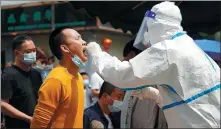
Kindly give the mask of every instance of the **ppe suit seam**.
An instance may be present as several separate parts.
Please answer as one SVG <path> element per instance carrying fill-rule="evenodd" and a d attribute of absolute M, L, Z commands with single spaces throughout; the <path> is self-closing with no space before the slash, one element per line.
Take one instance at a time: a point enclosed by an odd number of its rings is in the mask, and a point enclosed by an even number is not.
<path fill-rule="evenodd" d="M 213 64 L 207 55 L 204 53 L 206 57 L 210 63 L 214 70 L 215 72 L 216 70 Z"/>
<path fill-rule="evenodd" d="M 165 49 L 166 53 L 166 56 L 167 60 L 165 61 L 169 64 L 167 64 L 169 69 L 170 65 L 168 56 L 168 52 L 167 49 L 168 51 L 167 46 L 165 43 L 166 51 Z"/>
<path fill-rule="evenodd" d="M 194 101 L 199 98 L 203 96 L 213 92 L 219 89 L 220 88 L 220 84 L 219 84 L 215 86 L 206 90 L 195 95 L 185 100 L 183 100 L 169 104 L 162 107 L 163 110 L 169 109 L 183 104 L 187 104 L 193 101 Z"/>

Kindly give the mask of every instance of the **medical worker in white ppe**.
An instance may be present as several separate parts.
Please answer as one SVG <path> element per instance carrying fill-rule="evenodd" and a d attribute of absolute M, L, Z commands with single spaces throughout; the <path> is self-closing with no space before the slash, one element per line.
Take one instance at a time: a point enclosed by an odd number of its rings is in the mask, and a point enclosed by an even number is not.
<path fill-rule="evenodd" d="M 162 2 L 162 3 L 155 5 L 151 10 L 146 12 L 143 22 L 136 38 L 134 45 L 141 49 L 142 46 L 149 45 L 151 46 L 135 57 L 127 62 L 126 60 L 122 62 L 115 57 L 101 51 L 100 45 L 94 42 L 88 44 L 87 49 L 89 56 L 92 60 L 93 69 L 104 78 L 103 79 L 122 89 L 129 90 L 136 90 L 140 89 L 143 96 L 158 100 L 164 112 L 168 124 L 168 128 L 216 128 L 220 127 L 220 67 L 206 54 L 194 43 L 193 39 L 184 32 L 181 25 L 182 17 L 179 8 L 172 2 Z M 151 85 L 158 85 L 159 93 L 162 101 L 159 101 L 159 96 L 151 93 L 149 89 Z M 144 37 L 150 42 L 144 43 L 143 41 Z"/>

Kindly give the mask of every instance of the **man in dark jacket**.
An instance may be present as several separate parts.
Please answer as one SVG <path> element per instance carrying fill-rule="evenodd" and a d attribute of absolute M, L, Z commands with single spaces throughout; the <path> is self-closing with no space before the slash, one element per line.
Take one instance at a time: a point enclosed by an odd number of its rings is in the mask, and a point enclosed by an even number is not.
<path fill-rule="evenodd" d="M 85 108 L 84 117 L 84 129 L 88 129 L 103 128 L 107 129 L 108 128 L 120 128 L 120 120 L 121 110 L 123 103 L 122 101 L 124 97 L 124 91 L 122 91 L 115 87 L 111 84 L 107 82 L 104 82 L 102 85 L 99 95 L 99 101 L 92 106 L 86 109 Z"/>

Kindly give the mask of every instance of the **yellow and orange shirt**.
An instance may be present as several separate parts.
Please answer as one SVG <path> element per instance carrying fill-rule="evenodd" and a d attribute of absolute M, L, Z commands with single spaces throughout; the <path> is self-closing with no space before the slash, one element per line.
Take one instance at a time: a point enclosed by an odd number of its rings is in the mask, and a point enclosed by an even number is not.
<path fill-rule="evenodd" d="M 83 128 L 83 122 L 84 100 L 84 91 L 83 80 L 80 74 L 78 73 L 76 77 L 71 75 L 65 68 L 61 66 L 57 66 L 57 67 L 53 69 L 45 80 L 41 87 L 39 91 L 39 96 L 38 103 L 35 109 L 33 119 L 31 124 L 31 128 Z"/>

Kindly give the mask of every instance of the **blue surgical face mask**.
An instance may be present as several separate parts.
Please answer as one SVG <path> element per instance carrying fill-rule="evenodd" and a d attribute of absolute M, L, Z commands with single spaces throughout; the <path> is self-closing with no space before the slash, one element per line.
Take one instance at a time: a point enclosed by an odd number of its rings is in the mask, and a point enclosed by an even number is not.
<path fill-rule="evenodd" d="M 71 54 L 75 56 L 71 57 L 72 61 L 80 68 L 81 68 L 85 67 L 85 63 L 76 55 L 75 55 L 66 47 Z"/>
<path fill-rule="evenodd" d="M 117 112 L 121 111 L 121 110 L 123 106 L 123 101 L 114 100 L 114 101 L 113 105 L 108 105 L 109 110 L 112 112 Z"/>
<path fill-rule="evenodd" d="M 36 62 L 36 52 L 31 52 L 33 53 L 24 53 L 23 55 L 24 59 L 23 57 L 23 63 L 27 64 L 25 65 L 30 65 Z"/>
<path fill-rule="evenodd" d="M 44 71 L 41 75 L 43 80 L 48 76 L 49 72 L 50 71 Z"/>
<path fill-rule="evenodd" d="M 38 64 L 32 67 L 33 68 L 37 70 L 37 71 L 42 72 L 44 68 L 44 67 Z"/>
<path fill-rule="evenodd" d="M 86 79 L 84 81 L 84 86 L 88 87 L 89 85 L 89 81 L 90 80 Z"/>
<path fill-rule="evenodd" d="M 49 71 L 53 69 L 53 65 L 46 65 L 44 69 L 44 70 Z"/>
<path fill-rule="evenodd" d="M 72 58 L 72 61 L 80 68 L 81 68 L 85 67 L 85 63 L 81 61 L 81 59 L 76 55 L 75 54 Z"/>
<path fill-rule="evenodd" d="M 109 96 L 114 102 L 113 101 L 113 105 L 108 105 L 108 107 L 111 113 L 112 112 L 117 112 L 121 111 L 121 110 L 123 106 L 123 101 L 114 100 Z"/>

